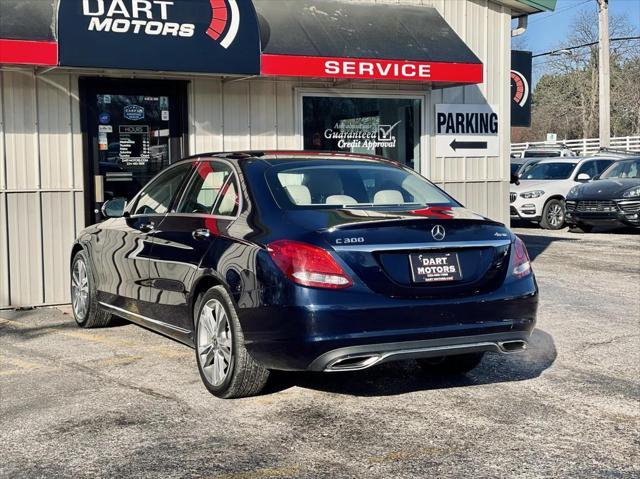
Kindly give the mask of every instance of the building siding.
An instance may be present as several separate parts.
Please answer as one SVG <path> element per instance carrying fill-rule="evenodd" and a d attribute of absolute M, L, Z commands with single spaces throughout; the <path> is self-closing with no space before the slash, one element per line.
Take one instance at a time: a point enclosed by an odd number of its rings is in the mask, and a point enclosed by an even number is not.
<path fill-rule="evenodd" d="M 247 80 L 176 76 L 189 79 L 189 150 L 191 154 L 214 151 L 254 149 L 296 149 L 300 147 L 297 132 L 297 91 L 306 88 L 363 89 L 381 91 L 416 91 L 427 95 L 427 131 L 431 140 L 421 162 L 421 171 L 468 207 L 499 221 L 508 222 L 510 93 L 509 81 L 511 11 L 506 7 L 487 0 L 386 0 L 379 3 L 434 6 L 484 63 L 485 83 L 477 85 L 425 91 L 425 86 L 403 83 L 351 83 L 281 79 L 253 79 Z M 0 308 L 68 303 L 68 256 L 72 240 L 84 225 L 84 179 L 78 86 L 79 72 L 58 71 L 35 74 L 33 70 L 1 69 L 0 74 L 0 226 Z M 501 157 L 444 158 L 431 155 L 435 150 L 433 119 L 436 103 L 478 103 L 483 102 L 500 105 Z M 161 76 L 147 73 L 115 72 L 109 76 L 156 78 Z"/>

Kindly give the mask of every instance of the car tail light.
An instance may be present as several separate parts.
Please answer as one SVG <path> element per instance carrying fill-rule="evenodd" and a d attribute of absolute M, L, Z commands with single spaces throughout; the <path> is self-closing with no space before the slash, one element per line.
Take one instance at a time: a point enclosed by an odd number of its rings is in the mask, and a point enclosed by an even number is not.
<path fill-rule="evenodd" d="M 524 243 L 520 238 L 516 236 L 513 246 L 514 251 L 513 266 L 512 273 L 514 277 L 521 278 L 525 277 L 531 273 L 531 268 L 529 256 L 526 247 Z"/>
<path fill-rule="evenodd" d="M 352 285 L 352 281 L 342 268 L 326 250 L 306 243 L 287 240 L 281 240 L 269 244 L 267 249 L 272 259 L 288 278 L 296 283 L 306 286 L 336 289 L 345 288 Z"/>

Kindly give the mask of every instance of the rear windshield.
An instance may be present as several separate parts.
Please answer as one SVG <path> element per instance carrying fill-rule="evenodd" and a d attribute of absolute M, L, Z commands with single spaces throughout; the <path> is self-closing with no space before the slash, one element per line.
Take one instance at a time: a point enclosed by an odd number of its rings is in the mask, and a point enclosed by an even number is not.
<path fill-rule="evenodd" d="M 568 179 L 571 175 L 576 166 L 577 163 L 538 163 L 532 167 L 521 176 L 522 179 L 527 180 L 555 180 Z"/>
<path fill-rule="evenodd" d="M 333 209 L 337 208 L 398 209 L 416 208 L 433 205 L 460 206 L 456 202 L 427 180 L 408 169 L 377 163 L 356 162 L 323 164 L 319 161 L 312 164 L 301 164 L 297 162 L 295 166 L 290 164 L 272 168 L 266 176 L 270 188 L 280 207 L 284 209 Z"/>
<path fill-rule="evenodd" d="M 622 160 L 614 163 L 599 177 L 603 179 L 610 178 L 640 178 L 640 157 L 635 159 L 627 160 Z"/>

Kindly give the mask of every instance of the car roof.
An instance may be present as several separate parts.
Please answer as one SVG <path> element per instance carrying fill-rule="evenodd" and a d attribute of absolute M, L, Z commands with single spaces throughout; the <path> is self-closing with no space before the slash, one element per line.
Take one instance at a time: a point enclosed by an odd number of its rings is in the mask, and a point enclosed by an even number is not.
<path fill-rule="evenodd" d="M 380 156 L 364 154 L 344 152 L 293 150 L 277 150 L 253 151 L 249 150 L 247 151 L 223 152 L 215 152 L 199 154 L 183 159 L 186 161 L 192 161 L 197 159 L 212 158 L 218 158 L 240 162 L 257 159 L 265 161 L 270 163 L 284 160 L 285 161 L 298 160 L 296 161 L 315 160 L 365 161 L 371 161 L 387 163 L 396 166 L 401 165 L 397 162 Z"/>
<path fill-rule="evenodd" d="M 578 157 L 574 156 L 575 157 L 564 157 L 546 158 L 538 162 L 538 164 L 557 163 L 578 163 L 582 161 L 588 160 L 593 158 Z"/>

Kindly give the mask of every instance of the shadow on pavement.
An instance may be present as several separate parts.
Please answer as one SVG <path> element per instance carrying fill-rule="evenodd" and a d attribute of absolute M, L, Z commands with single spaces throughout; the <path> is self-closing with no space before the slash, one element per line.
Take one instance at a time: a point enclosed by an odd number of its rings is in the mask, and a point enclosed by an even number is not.
<path fill-rule="evenodd" d="M 19 337 L 25 339 L 34 339 L 57 331 L 74 330 L 79 330 L 79 328 L 71 315 L 61 315 L 57 310 L 51 309 L 51 313 L 44 313 L 49 320 L 44 320 L 42 316 L 45 309 L 38 308 L 23 310 L 4 310 L 0 312 L 0 335 L 5 336 Z M 124 326 L 130 324 L 125 320 L 114 316 L 108 328 Z M 50 320 L 53 317 L 55 321 Z"/>
<path fill-rule="evenodd" d="M 560 241 L 563 242 L 579 241 L 579 238 L 568 238 L 553 236 L 536 235 L 518 234 L 516 235 L 523 240 L 527 248 L 530 258 L 532 262 L 549 247 L 552 243 Z"/>
<path fill-rule="evenodd" d="M 432 374 L 426 369 L 420 368 L 415 361 L 388 363 L 362 371 L 337 373 L 309 373 L 273 372 L 264 394 L 275 393 L 295 386 L 308 389 L 355 396 L 390 396 L 419 391 L 455 388 L 532 379 L 537 377 L 554 363 L 557 353 L 552 336 L 539 329 L 535 329 L 531 337 L 528 351 L 509 355 L 487 354 L 479 366 L 465 375 L 443 377 Z"/>

